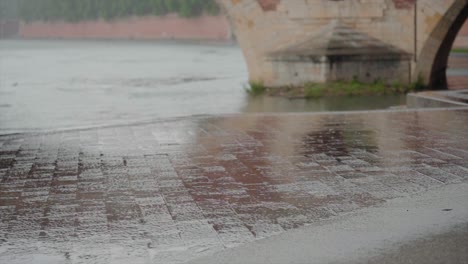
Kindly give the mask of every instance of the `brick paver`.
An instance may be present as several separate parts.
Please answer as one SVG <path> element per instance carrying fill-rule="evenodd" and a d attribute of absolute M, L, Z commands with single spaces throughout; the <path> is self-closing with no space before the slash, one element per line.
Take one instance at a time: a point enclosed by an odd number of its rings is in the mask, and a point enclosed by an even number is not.
<path fill-rule="evenodd" d="M 468 109 L 390 112 L 313 114 L 241 115 L 180 119 L 149 124 L 30 135 L 0 136 L 0 263 L 119 263 L 179 263 L 198 256 L 276 234 L 361 208 L 378 205 L 396 197 L 407 196 L 445 185 L 468 181 Z"/>

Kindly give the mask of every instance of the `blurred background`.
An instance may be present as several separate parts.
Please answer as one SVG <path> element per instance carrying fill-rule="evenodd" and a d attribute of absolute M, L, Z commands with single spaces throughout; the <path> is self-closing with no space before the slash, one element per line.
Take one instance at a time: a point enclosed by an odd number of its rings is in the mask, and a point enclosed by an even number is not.
<path fill-rule="evenodd" d="M 248 81 L 248 75 L 242 52 L 237 45 L 229 22 L 214 0 L 6 0 L 0 0 L 0 134 L 5 134 L 137 123 L 184 116 L 252 112 L 288 112 L 381 109 L 405 105 L 405 95 L 311 99 L 291 99 L 275 97 L 249 97 L 245 91 Z M 468 27 L 464 27 L 455 45 L 460 48 L 468 46 Z M 465 60 L 456 60 L 462 67 Z M 463 83 L 465 79 L 453 81 Z"/>

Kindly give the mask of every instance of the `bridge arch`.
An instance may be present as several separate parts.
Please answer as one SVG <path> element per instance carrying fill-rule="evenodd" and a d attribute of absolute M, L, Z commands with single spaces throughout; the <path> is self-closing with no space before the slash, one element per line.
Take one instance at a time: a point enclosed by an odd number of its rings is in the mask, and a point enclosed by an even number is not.
<path fill-rule="evenodd" d="M 250 81 L 262 81 L 267 87 L 294 85 L 314 81 L 323 82 L 337 80 L 346 80 L 356 76 L 362 81 L 383 80 L 389 82 L 409 83 L 422 77 L 424 82 L 434 88 L 447 88 L 446 71 L 450 50 L 457 35 L 468 15 L 468 0 L 375 0 L 371 1 L 353 0 L 309 0 L 305 1 L 291 0 L 217 0 L 224 8 L 232 26 L 247 63 Z M 325 36 L 327 41 L 317 41 Z"/>
<path fill-rule="evenodd" d="M 447 81 L 446 72 L 449 56 L 454 42 L 458 34 L 468 17 L 468 0 L 456 0 L 438 22 L 434 27 L 430 34 L 426 36 L 426 40 L 420 52 L 420 56 L 417 60 L 416 68 L 416 72 L 428 83 L 431 88 L 440 89 L 447 89 Z"/>

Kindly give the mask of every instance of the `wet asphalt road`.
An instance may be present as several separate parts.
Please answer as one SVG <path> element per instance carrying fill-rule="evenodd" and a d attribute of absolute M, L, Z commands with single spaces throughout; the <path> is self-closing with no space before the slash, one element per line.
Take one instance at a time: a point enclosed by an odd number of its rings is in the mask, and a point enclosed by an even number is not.
<path fill-rule="evenodd" d="M 0 263 L 179 263 L 304 226 L 320 220 L 329 219 L 364 208 L 381 205 L 390 200 L 468 181 L 468 110 L 441 110 L 312 114 L 238 115 L 203 118 L 185 118 L 147 124 L 41 134 L 28 134 L 0 137 Z"/>

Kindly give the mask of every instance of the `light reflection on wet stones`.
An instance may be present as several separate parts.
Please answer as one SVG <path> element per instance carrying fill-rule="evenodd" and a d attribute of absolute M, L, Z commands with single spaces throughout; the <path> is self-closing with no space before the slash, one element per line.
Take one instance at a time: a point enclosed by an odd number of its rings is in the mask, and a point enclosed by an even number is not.
<path fill-rule="evenodd" d="M 185 260 L 273 235 L 362 208 L 378 205 L 390 199 L 414 194 L 444 185 L 468 181 L 468 110 L 442 110 L 438 111 L 337 114 L 242 115 L 225 117 L 183 119 L 161 123 L 34 135 L 0 136 L 0 263 L 26 263 L 33 260 L 45 263 L 49 260 L 58 260 L 67 263 L 126 263 L 130 260 L 143 263 L 179 263 Z"/>

